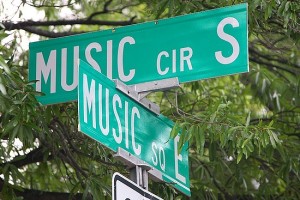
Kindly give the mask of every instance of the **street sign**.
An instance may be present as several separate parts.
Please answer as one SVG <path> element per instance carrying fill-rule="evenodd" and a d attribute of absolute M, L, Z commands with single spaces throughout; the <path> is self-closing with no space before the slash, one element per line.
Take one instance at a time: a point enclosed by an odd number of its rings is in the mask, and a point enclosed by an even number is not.
<path fill-rule="evenodd" d="M 163 199 L 157 196 L 142 188 L 130 180 L 118 173 L 114 173 L 112 180 L 112 200 L 163 200 Z"/>
<path fill-rule="evenodd" d="M 178 154 L 178 143 L 179 139 L 178 135 L 175 139 L 170 139 L 170 133 L 174 123 L 162 115 L 158 115 L 143 106 L 116 88 L 115 83 L 102 74 L 98 72 L 86 63 L 80 60 L 79 67 L 78 101 L 79 119 L 79 130 L 90 137 L 116 152 L 120 148 L 128 152 L 132 155 L 146 162 L 146 163 L 159 171 L 162 180 L 170 184 L 183 193 L 190 196 L 189 166 L 188 161 L 188 144 L 185 144 L 180 154 Z"/>
<path fill-rule="evenodd" d="M 118 79 L 129 85 L 177 77 L 181 83 L 239 73 L 248 72 L 247 3 L 227 7 L 166 19 L 118 28 L 111 30 L 101 31 L 30 43 L 29 48 L 30 52 L 29 61 L 29 80 L 38 80 L 34 88 L 46 95 L 37 98 L 43 104 L 51 104 L 77 100 L 77 89 L 78 58 L 82 59 L 95 69 L 111 79 Z"/>

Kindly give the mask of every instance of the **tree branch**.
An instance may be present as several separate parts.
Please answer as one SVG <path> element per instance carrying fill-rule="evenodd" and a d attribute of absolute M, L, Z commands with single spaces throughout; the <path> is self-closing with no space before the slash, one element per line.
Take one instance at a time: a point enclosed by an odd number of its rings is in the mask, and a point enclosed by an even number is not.
<path fill-rule="evenodd" d="M 8 30 L 23 29 L 24 27 L 39 26 L 55 26 L 74 25 L 100 25 L 119 26 L 124 26 L 133 24 L 133 19 L 135 18 L 130 18 L 129 20 L 119 21 L 98 20 L 78 19 L 65 20 L 45 21 L 20 21 L 16 23 L 10 22 L 11 21 L 6 21 L 2 22 L 2 23 L 7 31 Z"/>
<path fill-rule="evenodd" d="M 56 118 L 54 120 L 53 118 L 53 123 L 55 123 L 59 126 L 62 131 L 62 133 L 57 129 L 53 130 L 57 133 L 61 140 L 59 141 L 63 141 L 64 144 L 63 147 L 65 150 L 67 154 L 72 154 L 70 153 L 70 149 L 73 153 L 77 153 L 85 157 L 94 159 L 96 161 L 108 166 L 120 167 L 124 167 L 126 166 L 116 163 L 108 162 L 106 161 L 93 156 L 92 155 L 88 153 L 84 153 L 84 152 L 79 150 L 73 143 L 71 138 L 69 136 L 69 132 L 61 121 Z"/>
<path fill-rule="evenodd" d="M 30 33 L 33 33 L 38 35 L 47 37 L 52 38 L 66 36 L 83 33 L 84 32 L 62 32 L 56 33 L 51 31 L 43 30 L 35 27 L 43 26 L 47 26 L 45 27 L 51 26 L 80 25 L 98 25 L 119 26 L 124 26 L 134 24 L 133 20 L 134 20 L 135 17 L 133 17 L 128 20 L 122 21 L 116 21 L 96 20 L 82 19 L 68 20 L 46 21 L 29 21 L 19 22 L 15 23 L 10 21 L 6 21 L 2 22 L 3 25 L 7 31 L 16 30 L 24 30 Z"/>
<path fill-rule="evenodd" d="M 213 183 L 219 191 L 223 194 L 226 199 L 228 199 L 232 196 L 226 191 L 226 189 L 220 186 L 211 172 L 204 162 L 200 161 L 200 162 L 209 175 L 212 179 Z"/>
<path fill-rule="evenodd" d="M 42 36 L 50 38 L 54 38 L 67 36 L 79 34 L 84 33 L 86 32 L 57 32 L 48 31 L 36 28 L 37 27 L 25 27 L 21 29 L 24 30 L 30 33 L 36 34 Z"/>
<path fill-rule="evenodd" d="M 108 13 L 109 12 L 108 7 L 112 2 L 114 0 L 109 0 L 106 2 L 105 3 L 102 11 L 97 12 L 93 13 L 89 16 L 87 20 L 89 21 L 93 19 L 92 18 L 98 15 Z"/>
<path fill-rule="evenodd" d="M 26 2 L 27 1 L 23 1 L 24 3 L 30 6 L 37 8 L 41 8 L 45 7 L 54 8 L 52 7 L 56 8 L 60 8 L 70 6 L 75 4 L 77 2 L 74 2 L 62 5 L 53 5 L 55 4 L 51 5 L 43 4 L 38 5 Z"/>
<path fill-rule="evenodd" d="M 265 59 L 269 61 L 274 61 L 280 63 L 280 64 L 289 65 L 297 69 L 300 69 L 300 66 L 295 63 L 291 63 L 289 60 L 282 58 L 280 59 L 270 55 L 264 54 L 263 54 L 258 51 L 253 47 L 250 46 L 249 48 L 249 52 L 252 54 L 254 54 L 260 57 L 261 58 Z"/>
<path fill-rule="evenodd" d="M 4 181 L 4 180 L 0 178 L 0 192 L 2 192 L 4 185 L 8 186 L 9 187 L 14 191 L 17 196 L 19 196 L 23 197 L 23 200 L 64 200 L 68 199 L 73 200 L 81 200 L 83 196 L 83 194 L 81 193 L 74 194 L 62 192 L 54 192 L 44 191 L 32 189 L 23 188 L 20 190 L 18 190 L 13 187 L 8 183 Z M 90 197 L 86 199 L 93 199 Z"/>
<path fill-rule="evenodd" d="M 44 161 L 45 157 L 45 155 L 43 150 L 44 149 L 40 147 L 33 150 L 27 154 L 25 156 L 23 159 L 20 159 L 21 156 L 17 157 L 15 157 L 12 161 L 5 163 L 0 164 L 0 168 L 1 167 L 7 164 L 11 164 L 19 168 L 32 163 L 40 162 Z M 48 160 L 54 159 L 53 158 L 53 156 L 51 155 L 49 155 L 47 159 Z"/>
<path fill-rule="evenodd" d="M 260 64 L 264 65 L 270 69 L 270 68 L 274 68 L 273 67 L 289 73 L 293 75 L 294 75 L 298 74 L 293 70 L 290 70 L 282 67 L 278 65 L 270 63 L 271 62 L 263 61 L 262 59 L 258 59 L 260 58 L 258 57 L 251 56 L 249 57 L 250 61 Z"/>

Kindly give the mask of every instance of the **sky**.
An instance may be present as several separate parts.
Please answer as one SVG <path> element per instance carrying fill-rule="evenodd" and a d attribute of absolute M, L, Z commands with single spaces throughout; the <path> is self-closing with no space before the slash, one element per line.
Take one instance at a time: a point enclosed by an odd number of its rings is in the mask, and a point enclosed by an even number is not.
<path fill-rule="evenodd" d="M 23 5 L 21 0 L 11 0 L 13 1 L 5 0 L 0 0 L 3 10 L 0 10 L 0 21 L 10 21 L 15 22 L 27 20 L 33 20 L 33 17 L 36 18 L 42 19 L 44 17 L 44 13 L 36 10 L 35 8 L 26 4 Z M 33 35 L 29 38 L 25 33 L 25 31 L 20 31 L 17 36 L 17 42 L 20 43 L 20 48 L 22 48 L 17 50 L 21 51 L 28 50 L 29 46 L 29 42 L 37 41 L 39 37 Z M 2 40 L 1 45 L 8 44 L 14 40 L 15 35 L 15 31 L 9 31 L 10 35 Z M 20 19 L 20 14 L 22 15 L 22 19 Z"/>
<path fill-rule="evenodd" d="M 45 16 L 45 15 L 44 11 L 39 11 L 34 7 L 27 4 L 23 4 L 21 0 L 0 0 L 0 22 L 3 21 L 9 21 L 16 22 L 30 20 L 34 21 L 43 20 Z M 21 49 L 19 49 L 20 52 L 26 50 L 28 50 L 29 46 L 29 42 L 39 41 L 39 36 L 33 34 L 29 37 L 27 36 L 29 35 L 24 33 L 26 32 L 21 30 L 19 33 L 16 33 L 16 31 L 10 31 L 11 35 L 1 41 L 1 45 L 8 44 L 12 41 L 14 40 L 14 34 L 18 34 L 17 37 L 17 42 L 20 43 Z M 65 7 L 61 8 L 60 7 L 59 17 L 63 19 L 70 18 L 72 18 L 72 12 L 69 8 Z M 62 0 L 61 3 L 62 4 L 66 3 L 66 0 Z M 28 3 L 32 2 L 29 0 L 27 0 Z"/>
<path fill-rule="evenodd" d="M 43 13 L 38 11 L 33 7 L 26 4 L 22 4 L 22 1 L 20 0 L 11 0 L 13 1 L 5 0 L 0 0 L 1 4 L 3 4 L 3 10 L 1 10 L 0 15 L 1 21 L 4 20 L 13 21 L 15 22 L 20 20 L 19 15 L 22 14 L 22 18 L 25 20 L 33 19 L 33 16 L 43 17 Z"/>

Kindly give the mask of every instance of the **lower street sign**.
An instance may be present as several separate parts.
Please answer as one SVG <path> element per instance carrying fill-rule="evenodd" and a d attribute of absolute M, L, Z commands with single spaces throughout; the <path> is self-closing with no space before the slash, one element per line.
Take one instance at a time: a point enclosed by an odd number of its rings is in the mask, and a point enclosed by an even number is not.
<path fill-rule="evenodd" d="M 163 200 L 163 199 L 157 196 L 142 188 L 130 180 L 118 173 L 114 173 L 112 181 L 112 200 Z"/>
<path fill-rule="evenodd" d="M 174 123 L 162 115 L 158 115 L 151 111 L 116 88 L 115 82 L 111 80 L 91 67 L 90 65 L 80 60 L 79 63 L 78 105 L 79 113 L 79 130 L 95 140 L 116 152 L 120 148 L 128 152 L 133 156 L 142 160 L 155 169 L 160 172 L 160 179 L 168 183 L 190 197 L 190 187 L 187 143 L 184 145 L 182 151 L 178 154 L 178 144 L 179 138 L 178 136 L 173 139 L 169 138 Z"/>

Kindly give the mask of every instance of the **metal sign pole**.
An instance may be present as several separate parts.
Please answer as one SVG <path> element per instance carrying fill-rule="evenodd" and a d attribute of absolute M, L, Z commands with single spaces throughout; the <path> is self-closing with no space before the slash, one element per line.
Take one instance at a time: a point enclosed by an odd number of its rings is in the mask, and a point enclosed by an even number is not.
<path fill-rule="evenodd" d="M 143 188 L 147 190 L 148 190 L 148 180 L 150 174 L 152 180 L 159 182 L 159 181 L 163 181 L 161 172 L 160 172 L 156 169 L 153 168 L 147 164 L 143 161 L 137 158 L 123 149 L 122 148 L 118 148 L 118 152 L 113 156 L 118 159 L 127 165 L 129 169 L 130 173 L 130 179 L 134 182 L 136 183 Z"/>
<path fill-rule="evenodd" d="M 152 169 L 149 165 L 143 164 L 139 164 L 130 169 L 130 179 L 143 188 L 147 190 L 148 190 L 148 172 L 151 168 Z"/>

